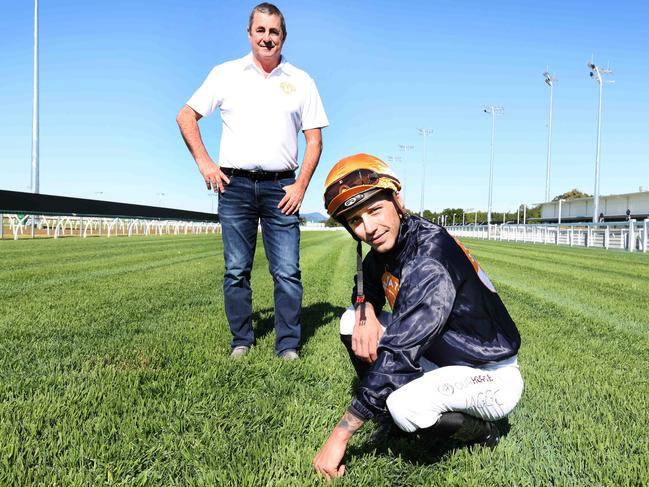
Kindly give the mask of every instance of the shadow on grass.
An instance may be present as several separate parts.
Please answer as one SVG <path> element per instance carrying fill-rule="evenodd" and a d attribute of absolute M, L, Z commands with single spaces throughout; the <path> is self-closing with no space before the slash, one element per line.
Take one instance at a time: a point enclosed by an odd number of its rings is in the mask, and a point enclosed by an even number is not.
<path fill-rule="evenodd" d="M 416 433 L 403 433 L 398 436 L 389 436 L 375 442 L 368 441 L 363 444 L 350 447 L 347 452 L 347 456 L 358 457 L 369 455 L 374 455 L 394 457 L 398 457 L 416 466 L 436 464 L 441 461 L 455 450 L 465 448 L 476 448 L 470 445 L 453 440 L 446 440 L 440 441 L 420 436 Z M 496 422 L 502 438 L 506 437 L 510 430 L 509 418 L 504 418 Z"/>
<path fill-rule="evenodd" d="M 314 303 L 302 308 L 301 315 L 301 346 L 305 345 L 315 333 L 319 327 L 329 323 L 333 320 L 337 320 L 344 312 L 346 308 L 339 306 L 335 306 L 327 302 Z M 272 332 L 274 328 L 274 321 L 275 317 L 273 308 L 266 308 L 253 312 L 253 324 L 256 338 L 260 339 Z"/>

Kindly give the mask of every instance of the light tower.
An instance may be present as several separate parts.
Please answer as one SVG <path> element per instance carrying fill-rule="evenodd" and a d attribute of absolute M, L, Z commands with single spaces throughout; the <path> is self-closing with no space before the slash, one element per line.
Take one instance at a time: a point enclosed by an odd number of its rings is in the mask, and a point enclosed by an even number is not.
<path fill-rule="evenodd" d="M 399 148 L 401 152 L 403 152 L 404 163 L 407 165 L 407 160 L 408 152 L 412 151 L 415 147 L 414 145 L 404 144 L 399 144 Z M 403 172 L 403 186 L 405 186 L 405 188 L 409 188 L 409 186 L 406 179 L 407 175 L 407 171 L 405 169 Z M 405 190 L 404 192 L 404 199 L 405 197 Z M 413 197 L 413 201 L 414 203 L 414 199 Z"/>
<path fill-rule="evenodd" d="M 552 130 L 553 99 L 553 86 L 556 79 L 547 70 L 542 74 L 545 78 L 545 82 L 550 88 L 549 116 L 548 117 L 548 135 L 547 154 L 546 173 L 545 196 L 545 200 L 547 203 L 550 199 L 550 185 L 551 163 L 551 152 Z"/>
<path fill-rule="evenodd" d="M 483 111 L 486 113 L 491 114 L 492 118 L 491 152 L 490 159 L 489 193 L 488 194 L 488 207 L 487 222 L 489 226 L 491 223 L 492 198 L 493 188 L 493 176 L 494 154 L 495 123 L 495 117 L 496 113 L 501 114 L 504 112 L 504 108 L 501 106 L 489 105 L 487 106 L 483 106 Z"/>
<path fill-rule="evenodd" d="M 32 193 L 39 194 L 39 84 L 39 69 L 38 56 L 39 52 L 38 45 L 38 0 L 34 0 L 34 55 L 33 78 L 33 99 L 32 122 L 32 143 L 31 166 L 31 189 Z"/>
<path fill-rule="evenodd" d="M 422 164 L 422 170 L 421 193 L 420 212 L 420 216 L 423 217 L 423 214 L 425 202 L 425 183 L 426 167 L 427 145 L 427 138 L 431 136 L 433 132 L 433 129 L 427 128 L 418 128 L 417 130 L 424 140 L 424 148 Z"/>
<path fill-rule="evenodd" d="M 599 183 L 600 161 L 600 149 L 601 127 L 602 101 L 603 84 L 606 82 L 611 83 L 615 82 L 612 80 L 603 80 L 604 75 L 612 74 L 612 70 L 600 68 L 591 61 L 587 65 L 590 70 L 590 74 L 591 78 L 595 79 L 599 85 L 599 98 L 598 107 L 597 130 L 596 156 L 595 173 L 594 204 L 592 220 L 595 224 L 598 220 L 599 214 Z"/>

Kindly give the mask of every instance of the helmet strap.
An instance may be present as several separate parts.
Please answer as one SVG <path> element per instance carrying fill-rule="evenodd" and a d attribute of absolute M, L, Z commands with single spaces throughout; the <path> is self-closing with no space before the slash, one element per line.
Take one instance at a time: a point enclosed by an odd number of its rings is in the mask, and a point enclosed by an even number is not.
<path fill-rule="evenodd" d="M 366 322 L 365 305 L 365 297 L 363 287 L 363 272 L 362 249 L 362 244 L 360 240 L 357 243 L 357 268 L 356 285 L 357 289 L 356 298 L 356 304 L 360 306 L 360 320 L 359 324 L 363 326 Z"/>

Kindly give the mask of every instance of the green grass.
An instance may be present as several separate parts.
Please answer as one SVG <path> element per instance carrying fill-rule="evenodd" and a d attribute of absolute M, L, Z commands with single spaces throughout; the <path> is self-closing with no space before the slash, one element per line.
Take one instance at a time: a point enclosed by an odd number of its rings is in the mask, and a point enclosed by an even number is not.
<path fill-rule="evenodd" d="M 273 355 L 272 283 L 260 242 L 253 273 L 255 320 L 259 346 L 238 363 L 228 360 L 230 334 L 222 311 L 222 245 L 216 236 L 1 241 L 0 247 L 0 485 L 312 485 L 321 482 L 312 470 L 310 461 L 349 402 L 354 374 L 338 338 L 337 317 L 348 304 L 355 264 L 353 241 L 343 232 L 302 234 L 302 266 L 304 289 L 302 361 L 284 364 Z M 432 456 L 414 441 L 401 441 L 376 449 L 368 447 L 369 425 L 353 438 L 346 460 L 348 472 L 338 485 L 649 485 L 648 385 L 649 365 L 649 256 L 584 249 L 468 240 L 464 241 L 488 273 L 519 326 L 524 341 L 519 358 L 526 386 L 522 401 L 509 418 L 511 429 L 495 451 L 460 448 Z"/>

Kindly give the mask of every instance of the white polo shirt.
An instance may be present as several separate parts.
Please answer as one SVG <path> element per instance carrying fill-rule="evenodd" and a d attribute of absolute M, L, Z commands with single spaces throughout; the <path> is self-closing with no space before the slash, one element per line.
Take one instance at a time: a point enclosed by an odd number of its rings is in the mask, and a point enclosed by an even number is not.
<path fill-rule="evenodd" d="M 223 123 L 218 162 L 219 166 L 250 170 L 281 171 L 297 169 L 298 165 L 298 146 L 297 135 L 299 131 L 325 127 L 329 123 L 314 81 L 307 73 L 291 65 L 282 57 L 279 65 L 266 77 L 254 63 L 251 52 L 245 57 L 218 65 L 213 68 L 201 86 L 186 104 L 203 116 L 209 116 L 219 107 Z"/>

